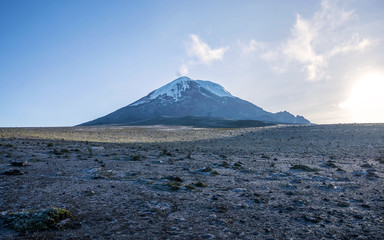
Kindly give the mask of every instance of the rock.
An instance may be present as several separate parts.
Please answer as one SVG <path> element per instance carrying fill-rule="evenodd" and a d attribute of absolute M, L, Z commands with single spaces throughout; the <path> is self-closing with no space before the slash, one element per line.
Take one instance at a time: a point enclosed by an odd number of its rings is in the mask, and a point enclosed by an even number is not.
<path fill-rule="evenodd" d="M 217 215 L 215 214 L 211 214 L 207 217 L 210 219 L 216 219 L 217 217 Z"/>
<path fill-rule="evenodd" d="M 217 200 L 221 197 L 223 196 L 217 194 L 212 196 L 212 200 Z"/>
<path fill-rule="evenodd" d="M 12 166 L 21 167 L 27 166 L 27 163 L 29 162 L 25 161 L 12 161 L 11 164 Z"/>
<path fill-rule="evenodd" d="M 359 170 L 356 170 L 351 173 L 355 176 L 363 176 L 367 174 L 367 172 Z"/>
<path fill-rule="evenodd" d="M 321 217 L 315 217 L 304 215 L 303 214 L 302 219 L 306 222 L 312 223 L 314 224 L 318 223 L 322 220 Z"/>
<path fill-rule="evenodd" d="M 234 192 L 245 192 L 248 190 L 245 188 L 235 188 L 231 190 Z"/>
<path fill-rule="evenodd" d="M 9 169 L 2 173 L 4 175 L 22 175 L 25 174 L 20 171 L 21 170 L 15 169 Z"/>
<path fill-rule="evenodd" d="M 201 236 L 203 237 L 201 238 L 206 239 L 213 239 L 216 237 L 212 234 L 205 234 Z"/>

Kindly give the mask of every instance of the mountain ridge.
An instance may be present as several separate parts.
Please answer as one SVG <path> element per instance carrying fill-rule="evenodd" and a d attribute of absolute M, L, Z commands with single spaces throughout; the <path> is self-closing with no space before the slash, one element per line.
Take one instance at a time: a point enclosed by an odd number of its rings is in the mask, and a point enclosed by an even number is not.
<path fill-rule="evenodd" d="M 227 120 L 252 120 L 273 123 L 304 124 L 311 124 L 308 120 L 301 116 L 295 116 L 286 111 L 275 113 L 268 112 L 250 102 L 244 100 L 234 96 L 219 84 L 213 82 L 200 80 L 193 80 L 187 77 L 181 77 L 151 92 L 147 95 L 128 105 L 100 118 L 81 124 L 81 126 L 102 125 L 136 125 L 137 122 L 150 122 L 154 125 L 157 125 L 155 119 L 161 119 L 162 117 L 178 119 L 186 117 L 215 118 L 219 118 Z M 177 126 L 177 120 L 173 121 Z"/>

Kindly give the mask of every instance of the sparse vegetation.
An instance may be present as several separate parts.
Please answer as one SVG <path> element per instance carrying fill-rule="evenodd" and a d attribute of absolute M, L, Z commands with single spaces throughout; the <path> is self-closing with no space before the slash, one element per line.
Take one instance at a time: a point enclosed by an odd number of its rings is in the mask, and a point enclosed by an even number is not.
<path fill-rule="evenodd" d="M 169 189 L 173 191 L 177 191 L 181 189 L 182 188 L 182 184 L 180 182 L 176 181 L 169 181 L 165 184 L 168 188 L 169 186 Z"/>
<path fill-rule="evenodd" d="M 6 222 L 7 226 L 19 232 L 31 232 L 49 230 L 61 230 L 68 227 L 71 223 L 73 217 L 72 213 L 65 209 L 52 207 L 47 209 L 36 211 L 25 211 L 8 214 L 6 217 Z"/>
<path fill-rule="evenodd" d="M 208 186 L 204 183 L 200 181 L 197 182 L 193 184 L 196 186 L 199 187 L 206 187 Z"/>
<path fill-rule="evenodd" d="M 317 169 L 316 169 L 309 167 L 305 165 L 300 164 L 294 165 L 290 168 L 294 170 L 299 170 L 307 172 L 316 172 L 319 170 Z"/>
<path fill-rule="evenodd" d="M 142 155 L 138 153 L 139 154 L 135 154 L 131 156 L 131 160 L 134 161 L 139 161 L 143 159 L 143 156 Z"/>
<path fill-rule="evenodd" d="M 170 156 L 170 157 L 174 155 L 166 149 L 163 149 L 160 155 L 161 156 Z"/>

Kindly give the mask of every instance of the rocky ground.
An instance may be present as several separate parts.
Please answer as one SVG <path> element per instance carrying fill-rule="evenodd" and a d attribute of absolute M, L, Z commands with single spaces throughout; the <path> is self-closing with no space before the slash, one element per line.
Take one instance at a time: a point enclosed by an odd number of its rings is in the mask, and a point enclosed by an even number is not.
<path fill-rule="evenodd" d="M 191 128 L 169 127 L 109 127 L 109 128 L 81 127 L 76 128 L 0 128 L 0 239 L 381 239 L 384 236 L 384 124 L 363 125 L 274 126 L 248 129 L 191 129 Z M 22 219 L 24 216 L 41 216 L 40 212 L 64 211 L 66 217 L 48 226 L 37 225 L 36 221 Z M 30 221 L 35 221 L 31 228 Z"/>

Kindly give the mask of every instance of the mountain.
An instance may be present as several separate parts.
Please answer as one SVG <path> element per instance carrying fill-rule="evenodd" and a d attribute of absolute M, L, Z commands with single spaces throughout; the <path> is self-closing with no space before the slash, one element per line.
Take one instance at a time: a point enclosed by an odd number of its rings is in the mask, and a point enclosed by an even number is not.
<path fill-rule="evenodd" d="M 304 124 L 311 124 L 308 120 L 301 116 L 295 116 L 287 112 L 270 113 L 255 105 L 232 95 L 220 85 L 209 81 L 193 80 L 187 77 L 180 77 L 127 106 L 100 118 L 81 124 L 81 126 L 104 125 L 157 125 L 161 124 L 170 125 L 184 125 L 187 117 L 189 123 L 193 119 L 198 122 L 211 122 L 210 125 L 215 125 L 212 123 L 223 121 L 230 125 L 237 125 L 236 120 L 248 120 L 259 121 L 258 123 L 254 122 L 252 124 L 258 124 L 262 122 L 273 123 Z"/>

